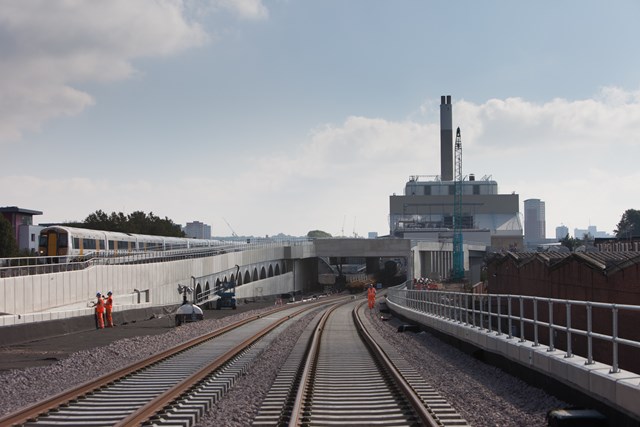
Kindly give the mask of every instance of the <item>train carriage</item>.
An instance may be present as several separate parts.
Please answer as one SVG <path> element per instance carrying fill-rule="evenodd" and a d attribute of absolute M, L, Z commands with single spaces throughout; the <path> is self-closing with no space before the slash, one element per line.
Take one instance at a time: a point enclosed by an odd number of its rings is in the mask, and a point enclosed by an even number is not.
<path fill-rule="evenodd" d="M 63 226 L 50 226 L 41 230 L 39 241 L 39 255 L 50 257 L 64 257 L 59 260 L 66 263 L 75 257 L 81 257 L 96 254 L 114 256 L 124 255 L 136 252 L 157 252 L 202 247 L 211 247 L 224 244 L 224 242 L 212 240 L 157 236 L 86 229 Z"/>
<path fill-rule="evenodd" d="M 108 254 L 116 256 L 129 254 L 138 250 L 138 240 L 136 235 L 127 233 L 105 231 L 105 235 L 107 242 L 107 246 Z"/>
<path fill-rule="evenodd" d="M 106 236 L 104 231 L 83 229 L 61 226 L 51 226 L 41 230 L 39 238 L 39 253 L 41 256 L 56 257 L 74 257 L 88 255 L 97 252 L 106 250 L 107 245 Z"/>

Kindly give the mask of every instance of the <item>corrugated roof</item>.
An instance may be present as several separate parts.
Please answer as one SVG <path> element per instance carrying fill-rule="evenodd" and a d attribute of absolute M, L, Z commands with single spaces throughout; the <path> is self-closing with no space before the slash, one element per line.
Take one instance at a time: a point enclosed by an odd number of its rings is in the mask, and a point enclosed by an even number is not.
<path fill-rule="evenodd" d="M 550 267 L 556 268 L 573 261 L 585 263 L 592 268 L 610 274 L 632 265 L 640 263 L 640 252 L 576 252 L 572 253 L 556 252 L 506 252 L 495 254 L 494 260 L 499 261 L 504 261 L 511 258 L 519 268 L 535 260 L 538 260 Z"/>

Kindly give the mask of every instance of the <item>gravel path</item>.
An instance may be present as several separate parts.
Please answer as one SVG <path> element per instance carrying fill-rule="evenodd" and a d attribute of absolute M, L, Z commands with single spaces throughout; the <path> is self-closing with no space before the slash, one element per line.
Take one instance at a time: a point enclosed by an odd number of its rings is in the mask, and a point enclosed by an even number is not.
<path fill-rule="evenodd" d="M 525 383 L 475 359 L 443 343 L 429 333 L 397 333 L 398 321 L 381 321 L 377 310 L 374 325 L 387 340 L 397 347 L 408 360 L 413 360 L 416 368 L 473 426 L 544 426 L 546 411 L 566 404 Z M 264 310 L 254 310 L 224 318 L 188 324 L 161 335 L 135 337 L 114 342 L 108 347 L 78 352 L 50 366 L 14 370 L 0 373 L 0 417 L 72 386 L 95 378 L 97 374 L 109 372 L 187 340 L 245 317 L 254 315 Z M 297 321 L 283 332 L 259 357 L 256 364 L 216 406 L 210 414 L 198 425 L 205 426 L 248 426 L 255 415 L 282 361 L 286 359 L 298 338 L 314 315 L 310 314 Z"/>
<path fill-rule="evenodd" d="M 443 342 L 430 333 L 397 332 L 398 325 L 404 324 L 396 319 L 381 322 L 379 311 L 373 323 L 387 341 L 398 349 L 402 349 L 402 354 L 405 359 L 414 361 L 413 366 L 470 424 L 477 426 L 547 426 L 546 415 L 550 409 L 569 406 L 540 389 L 533 387 L 493 366 L 486 364 Z"/>

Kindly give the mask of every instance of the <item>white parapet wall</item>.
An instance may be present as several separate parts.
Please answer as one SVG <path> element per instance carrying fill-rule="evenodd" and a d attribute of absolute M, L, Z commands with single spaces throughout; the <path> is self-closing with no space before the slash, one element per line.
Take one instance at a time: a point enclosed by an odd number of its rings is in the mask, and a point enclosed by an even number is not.
<path fill-rule="evenodd" d="M 411 309 L 387 300 L 386 303 L 391 310 L 404 318 L 446 334 L 473 345 L 480 349 L 502 356 L 514 362 L 532 369 L 559 381 L 632 417 L 640 422 L 640 374 L 622 370 L 616 373 L 611 373 L 611 366 L 600 363 L 586 364 L 587 360 L 578 356 L 566 357 L 566 352 L 557 350 L 549 351 L 549 347 L 542 345 L 534 346 L 533 342 L 520 339 L 516 337 L 509 338 L 507 334 L 500 334 L 452 320 L 431 315 Z"/>
<path fill-rule="evenodd" d="M 93 314 L 91 306 L 97 292 L 106 293 L 112 290 L 114 297 L 114 310 L 119 310 L 179 304 L 182 297 L 177 291 L 178 284 L 191 286 L 196 278 L 204 290 L 206 284 L 212 287 L 216 280 L 222 280 L 236 273 L 236 265 L 241 266 L 241 274 L 279 265 L 280 272 L 277 276 L 254 278 L 251 273 L 251 282 L 238 287 L 238 298 L 253 298 L 291 292 L 294 288 L 293 275 L 284 270 L 284 260 L 307 255 L 310 247 L 302 246 L 297 247 L 277 246 L 231 252 L 204 258 L 193 258 L 153 263 L 117 265 L 91 265 L 81 270 L 7 277 L 0 278 L 0 326 L 8 326 L 27 322 L 51 320 Z"/>

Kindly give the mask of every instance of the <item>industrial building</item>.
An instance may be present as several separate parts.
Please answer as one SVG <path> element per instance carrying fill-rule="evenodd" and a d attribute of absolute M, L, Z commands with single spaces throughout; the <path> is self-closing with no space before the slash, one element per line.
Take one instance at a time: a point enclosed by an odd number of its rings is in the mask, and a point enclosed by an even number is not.
<path fill-rule="evenodd" d="M 211 239 L 211 226 L 198 221 L 194 221 L 192 222 L 187 222 L 186 226 L 182 229 L 187 237 L 199 239 Z"/>
<path fill-rule="evenodd" d="M 440 108 L 441 138 L 441 175 L 415 175 L 410 177 L 405 186 L 403 195 L 390 195 L 390 234 L 395 237 L 411 239 L 417 241 L 442 243 L 441 255 L 429 254 L 444 259 L 452 258 L 452 246 L 447 250 L 444 245 L 454 241 L 456 217 L 460 235 L 464 243 L 465 267 L 468 279 L 473 280 L 479 279 L 476 275 L 468 276 L 469 270 L 478 270 L 469 263 L 469 245 L 486 250 L 517 250 L 523 248 L 523 229 L 520 219 L 518 194 L 499 194 L 497 182 L 488 175 L 477 180 L 474 174 L 462 175 L 461 143 L 457 134 L 455 151 L 453 143 L 452 109 L 451 96 L 442 96 Z M 430 271 L 424 262 L 415 266 L 416 275 L 429 276 L 435 274 L 443 278 L 449 277 L 451 262 L 443 262 L 439 259 L 430 261 L 427 265 L 442 265 L 438 272 Z M 456 214 L 456 190 L 459 195 L 459 213 Z"/>
<path fill-rule="evenodd" d="M 534 245 L 545 241 L 546 237 L 546 225 L 545 202 L 539 199 L 528 199 L 524 201 L 524 237 L 525 245 L 533 244 Z"/>
<path fill-rule="evenodd" d="M 38 215 L 42 215 L 43 212 L 35 210 L 20 208 L 16 206 L 9 206 L 7 207 L 0 207 L 0 212 L 10 223 L 14 231 L 14 237 L 20 251 L 33 253 L 37 252 L 38 246 L 38 240 L 39 232 L 43 227 L 33 225 L 33 216 Z"/>

